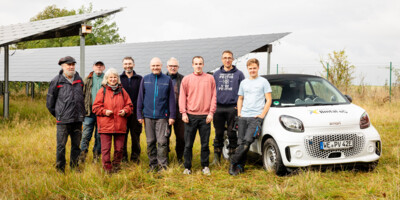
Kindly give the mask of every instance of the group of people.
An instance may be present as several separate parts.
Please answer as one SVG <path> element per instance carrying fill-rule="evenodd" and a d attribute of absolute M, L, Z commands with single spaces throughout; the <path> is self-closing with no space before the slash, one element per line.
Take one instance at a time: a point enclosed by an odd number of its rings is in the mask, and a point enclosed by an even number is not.
<path fill-rule="evenodd" d="M 142 77 L 134 71 L 135 64 L 133 57 L 125 57 L 122 62 L 124 70 L 121 75 L 112 67 L 105 72 L 105 64 L 101 61 L 94 62 L 92 72 L 83 80 L 75 70 L 75 59 L 69 56 L 60 59 L 58 63 L 62 68 L 57 76 L 51 81 L 48 92 L 46 105 L 51 114 L 56 118 L 57 126 L 57 148 L 56 169 L 64 173 L 66 164 L 65 155 L 66 143 L 69 135 L 71 139 L 71 145 L 70 168 L 77 169 L 79 163 L 84 163 L 88 153 L 88 147 L 94 131 L 93 162 L 101 160 L 105 171 L 111 173 L 119 171 L 122 161 L 129 162 L 127 147 L 128 136 L 131 135 L 131 150 L 130 161 L 139 163 L 141 150 L 140 143 L 140 136 L 143 124 L 145 130 L 149 163 L 149 172 L 166 170 L 168 166 L 168 154 L 170 150 L 170 136 L 173 128 L 176 138 L 175 150 L 178 162 L 184 165 L 184 174 L 192 174 L 192 164 L 193 146 L 197 131 L 199 132 L 201 144 L 201 159 L 202 173 L 210 176 L 209 159 L 210 154 L 209 143 L 212 121 L 215 129 L 214 150 L 214 157 L 213 164 L 218 165 L 221 161 L 222 149 L 224 145 L 224 132 L 227 131 L 229 142 L 228 149 L 231 161 L 228 174 L 236 175 L 244 172 L 244 166 L 249 148 L 255 137 L 260 130 L 263 119 L 267 113 L 271 104 L 271 87 L 266 79 L 258 76 L 259 60 L 252 58 L 246 63 L 250 78 L 245 79 L 244 74 L 232 64 L 234 57 L 231 51 L 227 50 L 222 53 L 222 66 L 212 75 L 203 72 L 204 60 L 200 55 L 192 58 L 193 73 L 185 76 L 179 73 L 179 61 L 172 57 L 167 62 L 167 73 L 162 73 L 162 61 L 155 56 L 150 62 L 150 73 Z M 114 142 L 114 154 L 112 162 L 110 156 L 112 144 Z M 236 120 L 238 127 L 238 134 L 233 128 Z"/>

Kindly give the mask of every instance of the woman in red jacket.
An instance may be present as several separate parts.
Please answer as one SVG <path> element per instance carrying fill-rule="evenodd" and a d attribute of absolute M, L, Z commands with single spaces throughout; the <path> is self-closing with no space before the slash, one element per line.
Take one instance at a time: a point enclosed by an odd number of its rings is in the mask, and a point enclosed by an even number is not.
<path fill-rule="evenodd" d="M 115 69 L 111 68 L 105 74 L 102 83 L 103 87 L 99 89 L 92 107 L 92 111 L 97 115 L 98 132 L 100 135 L 103 168 L 107 173 L 116 172 L 120 169 L 120 164 L 123 154 L 123 149 L 127 125 L 127 117 L 133 113 L 133 107 L 129 95 L 122 87 L 118 73 Z M 114 137 L 114 160 L 111 162 L 110 158 L 111 144 Z"/>

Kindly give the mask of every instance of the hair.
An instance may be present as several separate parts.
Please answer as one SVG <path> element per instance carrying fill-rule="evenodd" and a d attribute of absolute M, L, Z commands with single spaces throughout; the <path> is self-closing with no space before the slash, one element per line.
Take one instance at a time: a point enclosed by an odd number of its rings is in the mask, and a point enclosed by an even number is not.
<path fill-rule="evenodd" d="M 112 68 L 109 69 L 105 72 L 104 77 L 101 83 L 102 85 L 106 85 L 107 84 L 107 80 L 109 76 L 114 74 L 115 75 L 116 75 L 118 80 L 118 84 L 121 84 L 120 78 L 118 73 L 116 69 Z"/>
<path fill-rule="evenodd" d="M 201 56 L 194 56 L 192 59 L 192 65 L 194 61 L 194 59 L 198 58 L 201 59 L 202 59 L 204 65 L 204 58 Z"/>
<path fill-rule="evenodd" d="M 178 64 L 179 67 L 179 62 L 175 57 L 171 57 L 167 62 L 167 67 L 169 65 L 170 61 L 175 60 Z"/>
<path fill-rule="evenodd" d="M 226 53 L 228 53 L 232 55 L 233 58 L 233 54 L 232 51 L 228 50 L 226 50 L 222 52 L 222 55 Z"/>
<path fill-rule="evenodd" d="M 254 58 L 251 59 L 250 58 L 247 62 L 247 65 L 245 66 L 248 66 L 252 64 L 256 64 L 259 68 L 259 63 L 258 59 Z"/>
<path fill-rule="evenodd" d="M 133 63 L 135 63 L 133 58 L 131 56 L 127 56 L 123 58 L 122 62 L 125 60 L 132 60 Z"/>

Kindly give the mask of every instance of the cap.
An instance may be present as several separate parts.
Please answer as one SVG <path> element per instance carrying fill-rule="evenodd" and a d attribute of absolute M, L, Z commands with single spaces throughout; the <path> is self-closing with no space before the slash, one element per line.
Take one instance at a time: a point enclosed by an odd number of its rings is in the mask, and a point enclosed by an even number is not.
<path fill-rule="evenodd" d="M 75 59 L 74 58 L 70 56 L 66 56 L 66 57 L 61 58 L 58 63 L 60 65 L 64 64 L 65 63 L 69 64 L 70 63 L 76 63 Z"/>
<path fill-rule="evenodd" d="M 104 65 L 104 62 L 103 62 L 99 60 L 97 61 L 96 61 L 92 64 L 94 65 L 99 64 Z"/>

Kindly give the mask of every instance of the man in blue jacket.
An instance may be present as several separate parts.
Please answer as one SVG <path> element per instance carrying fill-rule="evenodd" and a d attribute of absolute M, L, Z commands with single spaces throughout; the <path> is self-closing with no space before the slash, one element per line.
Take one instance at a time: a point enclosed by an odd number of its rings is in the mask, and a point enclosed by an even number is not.
<path fill-rule="evenodd" d="M 57 142 L 56 165 L 56 169 L 64 174 L 66 161 L 65 157 L 66 145 L 69 135 L 71 139 L 71 154 L 70 167 L 75 169 L 78 165 L 78 157 L 80 153 L 79 143 L 80 143 L 82 135 L 82 125 L 85 115 L 83 88 L 83 82 L 80 76 L 75 70 L 75 65 L 76 61 L 73 57 L 67 56 L 68 57 L 61 58 L 58 63 L 62 68 L 58 75 L 51 80 L 47 95 L 46 106 L 50 113 L 56 118 L 57 126 Z"/>
<path fill-rule="evenodd" d="M 165 75 L 161 72 L 162 64 L 159 58 L 156 57 L 151 60 L 150 65 L 151 73 L 143 77 L 140 86 L 137 104 L 137 118 L 140 124 L 145 123 L 145 128 L 149 161 L 149 172 L 153 171 L 157 169 L 161 171 L 166 169 L 168 164 L 168 139 L 170 134 L 168 125 L 169 126 L 174 123 L 176 115 L 176 107 L 174 89 L 173 83 L 169 76 Z"/>
<path fill-rule="evenodd" d="M 230 155 L 233 154 L 237 146 L 237 140 L 238 140 L 236 132 L 232 130 L 235 118 L 237 114 L 236 106 L 238 98 L 238 92 L 241 81 L 245 78 L 242 72 L 235 67 L 232 63 L 234 59 L 232 51 L 227 50 L 222 53 L 222 61 L 223 65 L 214 74 L 214 78 L 216 83 L 217 99 L 217 109 L 214 115 L 213 122 L 215 128 L 214 151 L 214 159 L 213 164 L 219 164 L 223 146 L 224 146 L 224 131 L 227 130 L 228 140 L 229 138 L 229 143 L 228 147 Z"/>

